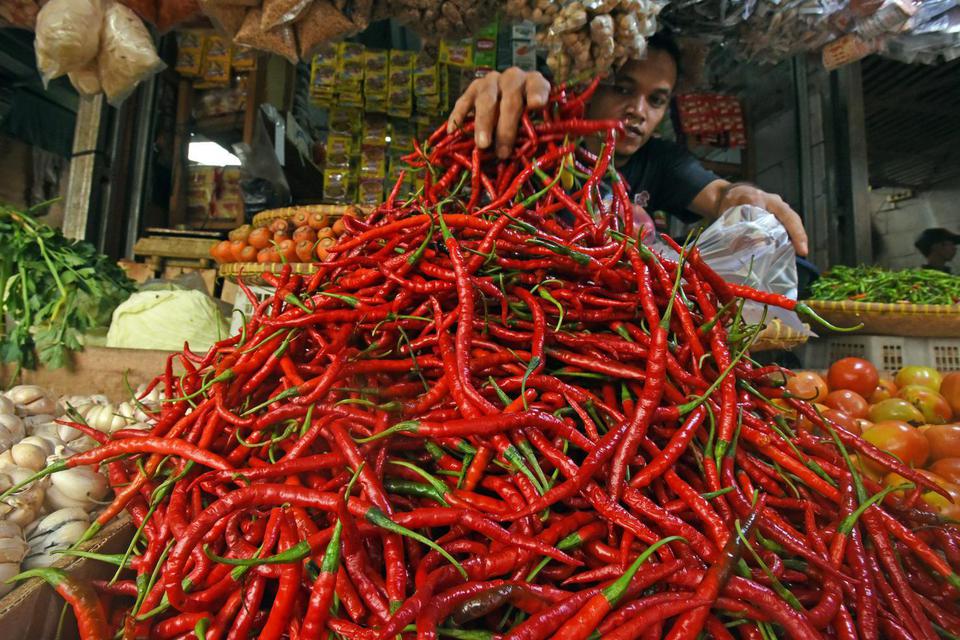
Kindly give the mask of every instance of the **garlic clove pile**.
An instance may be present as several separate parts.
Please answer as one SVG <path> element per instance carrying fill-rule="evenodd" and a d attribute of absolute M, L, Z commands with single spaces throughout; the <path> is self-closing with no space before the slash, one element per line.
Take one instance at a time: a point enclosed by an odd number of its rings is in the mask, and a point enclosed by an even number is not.
<path fill-rule="evenodd" d="M 58 510 L 46 516 L 29 529 L 27 541 L 31 550 L 23 562 L 23 569 L 51 566 L 63 555 L 56 552 L 67 548 L 79 540 L 90 525 L 89 515 L 81 508 L 73 507 Z"/>
<path fill-rule="evenodd" d="M 14 403 L 18 414 L 25 416 L 44 414 L 54 414 L 57 410 L 57 404 L 55 400 L 48 396 L 46 391 L 42 388 L 36 385 L 19 385 L 12 388 L 6 393 L 6 397 Z"/>

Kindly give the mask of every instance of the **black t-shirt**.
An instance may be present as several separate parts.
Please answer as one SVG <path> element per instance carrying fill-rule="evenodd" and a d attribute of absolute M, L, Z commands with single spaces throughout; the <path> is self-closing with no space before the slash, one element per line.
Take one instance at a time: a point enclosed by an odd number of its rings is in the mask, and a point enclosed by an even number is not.
<path fill-rule="evenodd" d="M 629 184 L 631 200 L 638 203 L 651 213 L 661 210 L 686 222 L 695 222 L 701 217 L 687 209 L 702 189 L 719 177 L 703 167 L 693 155 L 675 143 L 657 138 L 652 138 L 637 151 L 619 170 Z"/>

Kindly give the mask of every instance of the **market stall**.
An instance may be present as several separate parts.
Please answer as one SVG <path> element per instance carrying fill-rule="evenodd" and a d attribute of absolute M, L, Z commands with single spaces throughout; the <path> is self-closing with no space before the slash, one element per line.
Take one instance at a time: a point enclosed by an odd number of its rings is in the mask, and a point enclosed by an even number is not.
<path fill-rule="evenodd" d="M 471 2 L 303 0 L 20 0 L 0 8 L 0 23 L 31 31 L 41 81 L 80 95 L 63 225 L 28 203 L 0 206 L 3 392 L 0 396 L 0 637 L 7 638 L 746 638 L 948 638 L 960 635 L 960 299 L 960 278 L 949 273 L 958 237 L 932 198 L 923 200 L 925 269 L 910 269 L 895 237 L 922 231 L 889 214 L 920 200 L 948 171 L 911 172 L 888 161 L 867 168 L 850 131 L 861 58 L 949 66 L 960 43 L 953 2 L 681 2 L 614 0 Z M 631 139 L 655 143 L 702 180 L 681 208 L 713 192 L 709 215 L 676 215 L 662 191 L 642 188 L 622 150 Z M 615 73 L 659 60 L 671 71 L 637 102 L 659 101 L 656 133 L 643 131 L 633 108 L 598 116 L 595 100 L 633 91 Z M 487 112 L 473 82 L 512 67 L 550 75 L 526 76 L 507 154 L 479 138 L 500 135 L 512 95 L 499 83 Z M 959 92 L 955 76 L 917 71 L 924 91 Z M 682 51 L 653 38 L 666 25 L 678 36 Z M 800 209 L 807 231 L 802 240 L 789 221 Z M 789 145 L 782 133 L 788 121 L 802 130 Z M 675 172 L 665 191 L 686 188 Z"/>

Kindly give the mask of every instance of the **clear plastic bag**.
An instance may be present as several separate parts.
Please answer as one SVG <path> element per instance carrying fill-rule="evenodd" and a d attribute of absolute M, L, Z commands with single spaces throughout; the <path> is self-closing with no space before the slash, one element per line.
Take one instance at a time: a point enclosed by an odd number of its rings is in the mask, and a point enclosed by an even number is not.
<path fill-rule="evenodd" d="M 101 0 L 50 0 L 37 14 L 35 47 L 38 67 L 45 86 L 50 80 L 86 66 L 97 56 L 100 46 L 100 37 L 104 14 Z"/>
<path fill-rule="evenodd" d="M 163 69 L 165 65 L 157 54 L 153 41 L 142 20 L 130 8 L 112 1 L 106 7 L 100 53 L 98 58 L 100 83 L 109 103 L 117 107 L 136 87 L 139 82 Z"/>
<path fill-rule="evenodd" d="M 726 280 L 796 299 L 798 286 L 795 251 L 786 230 L 773 215 L 758 207 L 743 205 L 729 209 L 702 232 L 696 245 L 705 262 Z M 810 336 L 809 330 L 794 312 L 770 307 L 766 316 L 768 321 L 777 318 L 787 325 Z M 752 323 L 759 322 L 763 314 L 763 305 L 750 302 L 744 306 L 744 319 Z"/>
<path fill-rule="evenodd" d="M 261 26 L 263 30 L 268 31 L 283 25 L 295 22 L 301 18 L 312 3 L 312 0 L 264 0 L 262 7 Z"/>
<path fill-rule="evenodd" d="M 80 95 L 91 96 L 100 93 L 102 89 L 100 81 L 97 60 L 95 59 L 89 63 L 86 67 L 68 73 L 68 77 L 71 83 Z"/>
<path fill-rule="evenodd" d="M 261 27 L 262 9 L 251 9 L 248 13 L 234 40 L 236 44 L 282 56 L 295 65 L 298 61 L 298 55 L 295 31 L 291 25 L 285 25 L 265 32 Z"/>

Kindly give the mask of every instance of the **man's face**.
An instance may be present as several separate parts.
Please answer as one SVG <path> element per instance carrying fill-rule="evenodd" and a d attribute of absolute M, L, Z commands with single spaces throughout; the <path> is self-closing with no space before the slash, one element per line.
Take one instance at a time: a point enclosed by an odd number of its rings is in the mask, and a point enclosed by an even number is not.
<path fill-rule="evenodd" d="M 948 240 L 937 243 L 933 246 L 933 254 L 941 259 L 945 262 L 951 261 L 955 256 L 957 252 L 956 242 Z"/>
<path fill-rule="evenodd" d="M 670 97 L 677 80 L 677 66 L 668 52 L 650 48 L 645 59 L 629 61 L 617 72 L 611 82 L 605 82 L 599 86 L 588 107 L 587 117 L 593 119 L 615 119 L 624 121 L 626 132 L 618 138 L 615 151 L 617 164 L 622 163 L 647 142 L 662 120 L 667 111 Z"/>

